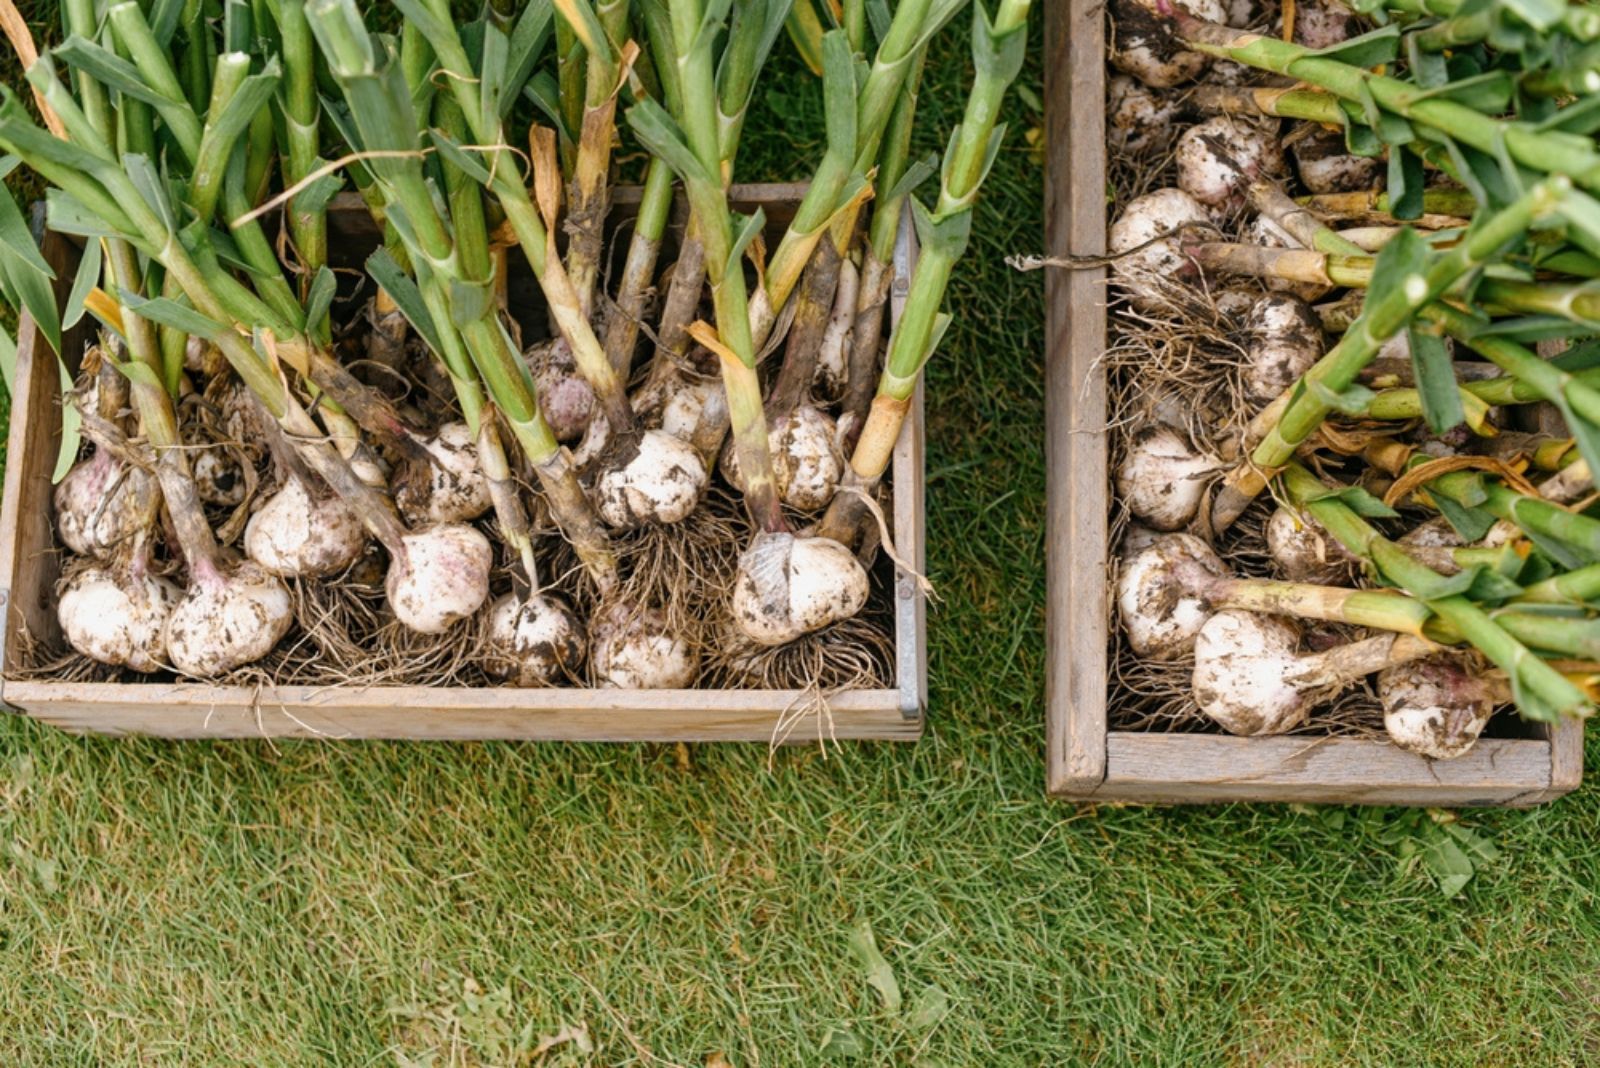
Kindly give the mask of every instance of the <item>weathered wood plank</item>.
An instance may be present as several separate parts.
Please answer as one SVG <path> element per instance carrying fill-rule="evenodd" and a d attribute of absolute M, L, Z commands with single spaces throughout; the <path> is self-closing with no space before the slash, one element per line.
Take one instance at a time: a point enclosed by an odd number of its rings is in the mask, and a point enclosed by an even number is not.
<path fill-rule="evenodd" d="M 458 689 L 395 687 L 348 689 L 296 687 L 249 689 L 188 684 L 64 684 L 28 681 L 9 684 L 8 696 L 33 717 L 69 730 L 182 738 L 316 737 L 328 739 L 409 738 L 439 740 L 738 741 L 811 743 L 822 737 L 916 740 L 922 723 L 902 716 L 898 690 L 855 691 L 830 698 L 824 710 L 813 693 L 802 691 L 677 691 Z"/>
<path fill-rule="evenodd" d="M 1227 736 L 1113 732 L 1108 733 L 1108 773 L 1105 782 L 1090 794 L 1093 799 L 1185 803 L 1209 801 L 1311 801 L 1333 803 L 1453 805 L 1527 805 L 1543 799 L 1551 786 L 1551 744 L 1540 739 L 1483 739 L 1468 756 L 1452 761 L 1431 761 L 1380 742 L 1351 739 L 1303 737 L 1240 738 Z"/>
<path fill-rule="evenodd" d="M 1048 498 L 1047 704 L 1049 711 L 1047 785 L 1052 792 L 1081 792 L 1099 783 L 1106 773 L 1106 498 L 1105 379 L 1098 362 L 1105 335 L 1104 269 L 1051 270 L 1046 281 L 1047 363 L 1046 367 Z M 1055 257 L 1103 255 L 1105 235 L 1105 176 L 1103 6 L 1098 0 L 1072 0 L 1046 5 L 1046 78 L 1049 174 L 1046 210 L 1048 248 Z"/>
<path fill-rule="evenodd" d="M 62 435 L 60 373 L 56 356 L 30 316 L 24 315 L 19 325 L 3 500 L 0 504 L 0 606 L 5 615 L 4 642 L 0 649 L 0 673 L 18 657 L 25 634 L 41 640 L 51 640 L 58 632 L 52 590 L 61 569 L 51 524 L 52 482 Z M 57 275 L 53 285 L 58 306 L 66 305 L 79 253 L 78 246 L 60 235 L 45 232 L 40 251 Z M 87 324 L 82 323 L 63 334 L 62 347 L 75 367 L 90 336 Z"/>

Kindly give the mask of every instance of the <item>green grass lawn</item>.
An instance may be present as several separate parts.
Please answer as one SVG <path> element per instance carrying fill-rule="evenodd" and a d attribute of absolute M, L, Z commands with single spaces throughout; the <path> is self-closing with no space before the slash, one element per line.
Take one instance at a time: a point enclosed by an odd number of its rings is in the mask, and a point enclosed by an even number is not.
<path fill-rule="evenodd" d="M 1002 255 L 1042 249 L 1042 170 L 1022 137 L 1040 116 L 1014 98 L 1011 133 L 979 212 L 980 233 L 952 292 L 956 322 L 929 376 L 929 570 L 942 599 L 931 615 L 931 726 L 922 744 L 766 751 L 752 747 L 198 743 L 72 738 L 12 716 L 0 721 L 0 1065 L 707 1065 L 890 1064 L 923 1065 L 1578 1065 L 1600 1060 L 1600 791 L 1589 788 L 1539 811 L 1470 813 L 1465 821 L 1499 850 L 1453 898 L 1406 852 L 1442 838 L 1408 812 L 1264 808 L 1076 809 L 1043 799 L 1043 347 L 1041 278 L 1008 271 Z M 751 125 L 752 178 L 783 178 L 821 146 L 815 86 L 785 66 Z M 929 129 L 946 129 L 959 112 L 966 53 L 952 36 L 930 64 Z M 860 925 L 870 925 L 882 960 L 861 948 Z M 1023 84 L 1039 90 L 1037 47 Z"/>

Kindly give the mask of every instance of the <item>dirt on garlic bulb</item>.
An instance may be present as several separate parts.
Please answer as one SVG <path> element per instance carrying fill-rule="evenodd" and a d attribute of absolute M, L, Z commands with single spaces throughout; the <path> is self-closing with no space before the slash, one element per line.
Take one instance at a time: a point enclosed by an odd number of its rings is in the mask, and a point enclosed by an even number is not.
<path fill-rule="evenodd" d="M 1196 451 L 1182 435 L 1169 427 L 1159 426 L 1147 429 L 1134 437 L 1117 467 L 1115 481 L 1117 494 L 1133 515 L 1152 528 L 1163 531 L 1176 531 L 1187 525 L 1197 514 L 1209 483 L 1226 465 L 1217 458 Z"/>
<path fill-rule="evenodd" d="M 824 537 L 800 537 L 788 532 L 759 533 L 740 557 L 732 598 L 733 619 L 740 633 L 761 645 L 777 647 L 830 624 L 856 615 L 866 603 L 869 590 L 868 576 L 854 554 L 842 544 Z"/>
<path fill-rule="evenodd" d="M 1246 324 L 1248 361 L 1244 369 L 1243 382 L 1248 398 L 1259 403 L 1270 402 L 1296 383 L 1324 353 L 1324 339 L 1320 321 L 1309 304 L 1290 294 L 1268 294 L 1255 303 Z"/>
<path fill-rule="evenodd" d="M 1133 305 L 1141 311 L 1153 314 L 1170 308 L 1175 287 L 1198 276 L 1198 269 L 1180 248 L 1185 237 L 1202 239 L 1220 237 L 1204 205 L 1180 189 L 1166 187 L 1133 199 L 1111 226 L 1107 245 L 1113 258 L 1110 269 Z M 1187 286 L 1183 286 L 1180 299 L 1188 299 Z"/>
<path fill-rule="evenodd" d="M 699 670 L 699 655 L 682 637 L 674 632 L 659 609 L 614 602 L 602 607 L 590 623 L 591 664 L 600 686 L 629 689 L 683 689 L 692 685 Z"/>
<path fill-rule="evenodd" d="M 1378 674 L 1378 694 L 1383 706 L 1385 727 L 1391 739 L 1398 747 L 1433 759 L 1448 760 L 1459 758 L 1471 750 L 1493 715 L 1496 702 L 1480 674 L 1459 654 L 1445 653 L 1389 668 Z"/>

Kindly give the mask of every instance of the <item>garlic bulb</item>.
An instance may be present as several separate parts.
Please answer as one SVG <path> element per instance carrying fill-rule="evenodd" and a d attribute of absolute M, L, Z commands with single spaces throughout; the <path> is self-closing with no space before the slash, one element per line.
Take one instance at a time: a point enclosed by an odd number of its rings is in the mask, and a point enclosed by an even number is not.
<path fill-rule="evenodd" d="M 78 652 L 99 662 L 147 673 L 162 670 L 168 658 L 165 640 L 166 621 L 183 593 L 173 583 L 147 573 L 142 566 L 133 568 L 93 566 L 75 574 L 60 597 L 56 614 L 68 643 Z"/>
<path fill-rule="evenodd" d="M 1204 206 L 1187 193 L 1174 187 L 1149 193 L 1130 202 L 1110 228 L 1108 239 L 1109 250 L 1114 257 L 1111 270 L 1135 307 L 1146 312 L 1160 311 L 1171 304 L 1168 296 L 1174 283 L 1195 277 L 1198 271 L 1192 261 L 1182 253 L 1181 242 L 1186 231 L 1198 236 L 1215 235 L 1216 231 Z"/>
<path fill-rule="evenodd" d="M 1198 512 L 1208 482 L 1224 465 L 1216 458 L 1198 452 L 1175 430 L 1162 426 L 1148 429 L 1133 438 L 1114 475 L 1117 494 L 1135 516 L 1157 530 L 1174 531 L 1188 524 Z"/>
<path fill-rule="evenodd" d="M 124 464 L 105 449 L 97 448 L 91 456 L 73 466 L 55 489 L 53 498 L 57 517 L 57 529 L 63 543 L 76 554 L 105 558 L 116 548 L 144 529 L 151 512 L 152 498 L 158 491 L 155 480 L 141 469 Z"/>
<path fill-rule="evenodd" d="M 219 675 L 266 656 L 287 631 L 293 618 L 289 594 L 281 581 L 248 559 L 230 567 L 218 567 L 203 561 L 193 564 L 189 589 L 174 607 L 167 621 L 165 640 L 170 662 L 180 673 L 203 678 Z"/>
<path fill-rule="evenodd" d="M 1378 693 L 1384 709 L 1384 723 L 1391 740 L 1402 749 L 1438 760 L 1456 759 L 1470 750 L 1493 715 L 1495 704 L 1489 688 L 1458 654 L 1442 654 L 1385 669 L 1378 677 Z"/>
<path fill-rule="evenodd" d="M 592 622 L 590 630 L 591 658 L 596 676 L 602 686 L 631 689 L 682 689 L 692 685 L 699 668 L 699 655 L 668 626 L 665 616 L 659 610 L 614 602 L 601 608 Z"/>
<path fill-rule="evenodd" d="M 1187 654 L 1211 610 L 1201 591 L 1207 580 L 1226 578 L 1226 569 L 1209 545 L 1191 535 L 1173 534 L 1160 537 L 1149 546 L 1125 558 L 1118 577 L 1117 598 L 1119 618 L 1131 649 L 1141 657 L 1154 660 L 1172 660 Z"/>
<path fill-rule="evenodd" d="M 532 370 L 539 406 L 558 441 L 568 444 L 582 436 L 595 410 L 595 395 L 587 380 L 579 373 L 569 345 L 564 338 L 556 338 L 536 344 L 526 352 L 524 358 Z"/>
<path fill-rule="evenodd" d="M 1371 189 L 1380 178 L 1382 162 L 1376 158 L 1356 156 L 1348 153 L 1342 132 L 1316 126 L 1309 134 L 1294 141 L 1291 150 L 1301 181 L 1312 194 L 1353 192 Z"/>
<path fill-rule="evenodd" d="M 430 462 L 407 474 L 395 491 L 396 502 L 408 523 L 415 525 L 429 523 L 463 523 L 482 516 L 492 505 L 488 484 L 479 466 L 474 433 L 464 422 L 452 422 L 442 425 L 432 437 L 420 442 L 428 454 Z"/>
<path fill-rule="evenodd" d="M 521 687 L 544 686 L 576 671 L 584 656 L 586 643 L 584 633 L 571 609 L 557 597 L 537 594 L 525 600 L 515 594 L 507 594 L 496 601 L 491 610 L 489 652 L 484 666 L 492 674 Z"/>
<path fill-rule="evenodd" d="M 247 555 L 270 573 L 282 576 L 321 577 L 341 572 L 360 556 L 367 543 L 367 532 L 353 512 L 334 496 L 316 499 L 298 476 L 289 476 L 282 488 L 253 513 L 245 529 L 244 545 Z"/>
<path fill-rule="evenodd" d="M 1310 517 L 1301 517 L 1287 507 L 1278 507 L 1269 519 L 1266 528 L 1266 539 L 1269 553 L 1274 562 L 1278 574 L 1285 580 L 1323 585 L 1340 584 L 1350 579 L 1356 561 Z"/>
<path fill-rule="evenodd" d="M 1265 124 L 1227 115 L 1218 115 L 1190 128 L 1179 138 L 1175 155 L 1178 174 L 1178 187 L 1206 206 L 1217 210 L 1230 211 L 1242 207 L 1248 185 L 1259 176 L 1281 174 L 1283 165 L 1276 133 Z"/>
<path fill-rule="evenodd" d="M 819 511 L 830 503 L 844 471 L 844 458 L 837 444 L 837 429 L 833 419 L 821 410 L 809 405 L 801 405 L 793 411 L 770 419 L 768 435 L 769 453 L 774 478 L 782 501 L 790 507 L 807 514 Z M 730 439 L 723 451 L 722 472 L 729 482 L 743 492 L 744 486 L 736 443 Z"/>
<path fill-rule="evenodd" d="M 1170 95 L 1155 92 L 1123 73 L 1111 76 L 1108 86 L 1107 141 L 1112 150 L 1131 155 L 1162 149 L 1170 145 L 1177 133 L 1175 122 L 1181 110 L 1179 103 Z"/>
<path fill-rule="evenodd" d="M 1166 19 L 1153 13 L 1139 0 L 1115 0 L 1112 7 L 1112 39 L 1110 43 L 1110 60 L 1115 67 L 1153 88 L 1170 88 L 1198 77 L 1210 66 L 1210 57 L 1185 49 Z M 1175 6 L 1204 21 L 1223 23 L 1227 14 L 1220 0 L 1176 0 Z"/>
<path fill-rule="evenodd" d="M 1299 726 L 1309 713 L 1313 696 L 1295 681 L 1299 632 L 1294 626 L 1280 619 L 1227 609 L 1210 617 L 1198 632 L 1195 645 L 1194 694 L 1201 711 L 1231 733 L 1248 736 L 1280 734 Z"/>
<path fill-rule="evenodd" d="M 835 622 L 852 617 L 864 606 L 868 593 L 868 576 L 853 553 L 840 543 L 821 537 L 801 537 L 785 533 L 759 533 L 741 556 L 735 581 L 732 605 L 736 625 L 743 635 L 765 646 L 781 645 Z"/>
<path fill-rule="evenodd" d="M 1270 402 L 1296 383 L 1323 354 L 1323 332 L 1315 311 L 1305 302 L 1289 294 L 1270 294 L 1261 298 L 1253 306 L 1246 326 L 1249 361 L 1245 368 L 1243 380 L 1248 398 L 1260 403 Z"/>
<path fill-rule="evenodd" d="M 685 518 L 695 509 L 708 482 L 705 464 L 692 446 L 668 432 L 648 429 L 638 436 L 632 457 L 606 470 L 595 483 L 596 508 L 607 523 L 618 528 L 629 528 L 646 523 L 670 524 Z"/>
<path fill-rule="evenodd" d="M 423 634 L 440 633 L 476 612 L 486 598 L 494 554 L 486 537 L 472 526 L 442 525 L 407 534 L 403 539 L 405 554 L 391 562 L 385 584 L 390 607 L 401 623 Z"/>

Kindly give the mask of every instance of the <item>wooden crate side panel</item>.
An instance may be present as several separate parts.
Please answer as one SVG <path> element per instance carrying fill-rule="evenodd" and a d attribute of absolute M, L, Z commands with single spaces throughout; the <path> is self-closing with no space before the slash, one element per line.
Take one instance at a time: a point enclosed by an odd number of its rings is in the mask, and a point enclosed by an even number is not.
<path fill-rule="evenodd" d="M 925 573 L 925 460 L 924 389 L 920 376 L 913 394 L 911 410 L 902 427 L 893 458 L 893 530 L 896 552 L 919 576 Z M 916 577 L 897 565 L 894 574 L 897 684 L 901 695 L 901 712 L 908 718 L 922 718 L 926 713 L 928 686 L 926 598 Z M 919 248 L 907 203 L 895 247 L 890 297 L 891 322 L 896 324 L 903 313 Z"/>
<path fill-rule="evenodd" d="M 1306 737 L 1241 738 L 1226 736 L 1163 734 L 1111 731 L 1107 738 L 1108 770 L 1105 782 L 1079 799 L 1172 803 L 1255 801 L 1421 805 L 1528 805 L 1546 799 L 1552 787 L 1552 743 L 1539 739 L 1484 739 L 1468 756 L 1452 761 L 1430 761 L 1378 741 Z"/>
<path fill-rule="evenodd" d="M 434 689 L 396 686 L 353 691 L 298 687 L 259 690 L 195 685 L 62 684 L 24 682 L 11 684 L 16 703 L 37 719 L 71 731 L 197 739 L 284 737 L 355 739 L 607 741 L 736 741 L 814 743 L 820 738 L 916 740 L 922 725 L 901 715 L 898 690 L 857 691 L 832 697 L 823 713 L 813 693 L 801 691 L 682 691 Z"/>
<path fill-rule="evenodd" d="M 1051 270 L 1046 281 L 1048 522 L 1046 555 L 1049 580 L 1047 615 L 1047 786 L 1051 792 L 1082 792 L 1092 788 L 1106 776 L 1106 490 L 1105 380 L 1099 364 L 1106 330 L 1105 269 Z M 1096 0 L 1065 0 L 1047 5 L 1045 55 L 1049 164 L 1046 212 L 1048 248 L 1055 257 L 1090 257 L 1103 255 L 1105 235 L 1105 173 L 1103 5 Z"/>
<path fill-rule="evenodd" d="M 0 503 L 0 596 L 4 597 L 4 641 L 0 643 L 0 675 L 20 657 L 25 636 L 47 641 L 59 633 L 52 591 L 60 569 L 51 523 L 52 479 L 61 442 L 60 375 L 57 358 L 30 315 L 20 317 L 3 499 Z M 78 256 L 77 247 L 61 235 L 45 232 L 40 250 L 57 275 L 53 285 L 58 306 L 66 305 Z M 63 334 L 62 347 L 74 367 L 92 336 L 86 320 Z"/>

